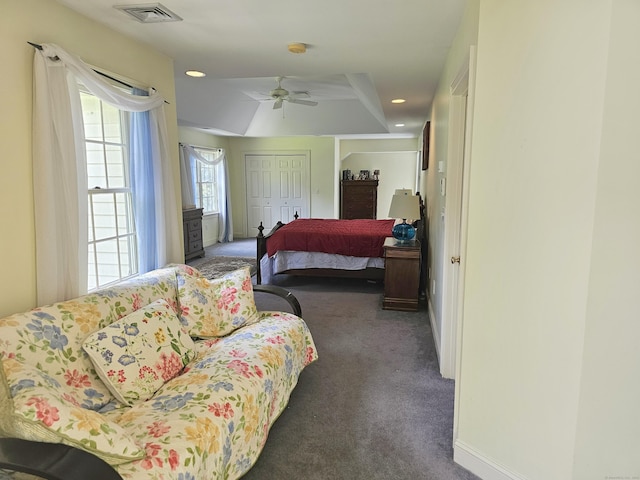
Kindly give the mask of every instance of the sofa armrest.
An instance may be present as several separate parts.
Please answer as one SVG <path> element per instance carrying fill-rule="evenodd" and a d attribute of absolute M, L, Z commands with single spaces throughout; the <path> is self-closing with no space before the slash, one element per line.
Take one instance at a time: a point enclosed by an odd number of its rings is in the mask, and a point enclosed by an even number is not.
<path fill-rule="evenodd" d="M 281 287 L 276 286 L 272 285 L 253 285 L 253 291 L 256 292 L 266 293 L 276 295 L 282 298 L 288 302 L 291 306 L 294 314 L 301 318 L 302 315 L 302 310 L 299 302 L 297 298 L 289 291 Z"/>
<path fill-rule="evenodd" d="M 7 469 L 11 471 L 26 473 L 39 476 L 48 480 L 85 480 L 91 478 L 103 480 L 123 480 L 116 470 L 104 461 L 88 452 L 65 444 L 48 443 L 32 441 L 15 438 L 0 438 L 0 469 Z"/>

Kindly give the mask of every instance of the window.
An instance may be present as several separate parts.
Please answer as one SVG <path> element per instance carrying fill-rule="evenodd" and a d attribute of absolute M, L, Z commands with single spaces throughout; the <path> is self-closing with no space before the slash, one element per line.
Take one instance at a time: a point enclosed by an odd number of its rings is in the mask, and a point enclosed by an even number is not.
<path fill-rule="evenodd" d="M 136 233 L 133 214 L 132 193 L 129 180 L 127 114 L 105 103 L 86 91 L 81 91 L 81 98 L 85 135 L 88 187 L 88 289 L 91 290 L 136 274 L 138 269 Z"/>
<path fill-rule="evenodd" d="M 215 165 L 207 164 L 200 161 L 195 161 L 195 188 L 196 206 L 203 209 L 203 214 L 211 214 L 219 212 L 218 190 L 218 180 L 221 176 L 218 169 L 222 166 L 222 162 Z M 218 157 L 218 152 L 214 150 L 195 148 L 196 152 L 210 162 L 212 162 Z"/>

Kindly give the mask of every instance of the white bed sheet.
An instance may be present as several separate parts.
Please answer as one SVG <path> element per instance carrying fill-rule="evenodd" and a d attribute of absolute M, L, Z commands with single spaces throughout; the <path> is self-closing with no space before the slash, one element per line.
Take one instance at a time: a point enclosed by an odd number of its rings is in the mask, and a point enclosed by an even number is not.
<path fill-rule="evenodd" d="M 317 252 L 285 251 L 279 251 L 273 257 L 263 256 L 260 262 L 262 283 L 269 284 L 273 275 L 291 269 L 303 269 L 316 268 L 350 270 L 361 270 L 367 268 L 379 268 L 384 269 L 384 258 L 362 257 L 357 257 Z"/>

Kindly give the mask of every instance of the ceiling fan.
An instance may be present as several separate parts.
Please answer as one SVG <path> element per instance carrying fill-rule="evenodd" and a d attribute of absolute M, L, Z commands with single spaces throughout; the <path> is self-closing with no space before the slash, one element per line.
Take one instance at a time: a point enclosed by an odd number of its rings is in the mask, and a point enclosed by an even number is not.
<path fill-rule="evenodd" d="M 283 107 L 283 101 L 309 106 L 316 106 L 319 102 L 301 99 L 305 98 L 311 97 L 307 91 L 299 91 L 289 92 L 280 85 L 284 77 L 277 77 L 277 87 L 270 92 L 269 95 L 275 101 L 272 109 L 279 109 Z"/>

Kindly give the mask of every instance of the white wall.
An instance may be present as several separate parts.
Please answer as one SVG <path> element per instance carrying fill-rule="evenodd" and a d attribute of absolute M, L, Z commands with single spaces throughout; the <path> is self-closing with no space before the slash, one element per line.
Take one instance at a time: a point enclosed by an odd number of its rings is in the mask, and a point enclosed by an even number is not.
<path fill-rule="evenodd" d="M 341 164 L 338 174 L 341 179 L 341 170 L 350 169 L 354 174 L 358 174 L 360 170 L 369 170 L 372 175 L 374 170 L 380 170 L 379 182 L 377 193 L 377 218 L 382 219 L 388 218 L 389 208 L 392 196 L 397 188 L 409 188 L 416 192 L 417 176 L 417 155 L 415 139 L 363 139 L 359 140 L 340 140 Z"/>
<path fill-rule="evenodd" d="M 33 214 L 32 161 L 31 154 L 33 62 L 34 49 L 26 42 L 55 43 L 93 65 L 131 79 L 139 83 L 153 86 L 170 102 L 165 108 L 171 154 L 174 161 L 174 174 L 176 194 L 180 192 L 177 140 L 177 125 L 175 109 L 175 93 L 172 60 L 149 46 L 129 39 L 50 0 L 2 1 L 3 10 L 0 16 L 0 41 L 4 46 L 0 79 L 0 142 L 2 154 L 0 160 L 0 222 L 3 226 L 3 233 L 0 237 L 0 263 L 7 274 L 0 276 L 0 316 L 35 307 L 35 230 Z"/>
<path fill-rule="evenodd" d="M 470 187 L 467 262 L 463 326 L 456 458 L 468 467 L 483 471 L 484 478 L 514 478 L 546 480 L 628 478 L 640 475 L 639 435 L 640 365 L 637 343 L 640 333 L 637 311 L 640 263 L 634 248 L 640 238 L 639 202 L 637 148 L 640 66 L 639 55 L 640 7 L 634 0 L 505 2 L 501 0 L 482 0 L 480 6 L 477 75 Z"/>

